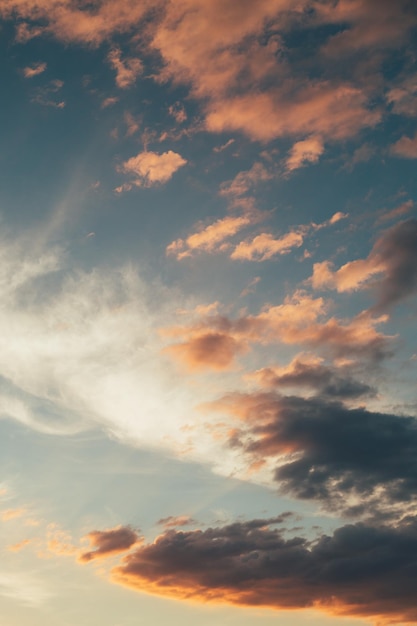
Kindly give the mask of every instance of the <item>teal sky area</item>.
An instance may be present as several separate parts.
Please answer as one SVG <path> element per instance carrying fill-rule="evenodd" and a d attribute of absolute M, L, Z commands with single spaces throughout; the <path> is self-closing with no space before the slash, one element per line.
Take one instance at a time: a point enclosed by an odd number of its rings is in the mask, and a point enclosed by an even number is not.
<path fill-rule="evenodd" d="M 417 580 L 417 339 L 417 126 L 417 11 L 413 2 L 382 0 L 211 0 L 0 0 L 1 141 L 0 158 L 0 515 L 2 563 L 0 567 L 0 623 L 9 626 L 138 626 L 142 624 L 332 626 L 416 624 L 415 588 Z"/>

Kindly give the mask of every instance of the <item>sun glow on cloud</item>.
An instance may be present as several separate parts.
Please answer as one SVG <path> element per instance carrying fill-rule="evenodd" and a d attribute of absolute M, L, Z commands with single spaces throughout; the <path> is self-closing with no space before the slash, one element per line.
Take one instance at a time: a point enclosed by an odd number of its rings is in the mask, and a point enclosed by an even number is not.
<path fill-rule="evenodd" d="M 74 623 L 127 626 L 138 617 L 150 623 L 228 623 L 273 625 L 284 610 L 298 611 L 293 624 L 312 624 L 307 608 L 324 612 L 329 626 L 338 626 L 341 617 L 381 624 L 417 623 L 415 606 L 417 470 L 416 380 L 417 213 L 416 157 L 417 82 L 414 64 L 417 9 L 409 0 L 259 0 L 255 3 L 230 0 L 0 0 L 4 62 L 1 171 L 0 306 L 0 423 L 4 453 L 1 457 L 0 522 L 4 528 L 0 623 L 15 626 Z M 174 606 L 133 594 L 127 600 L 120 586 L 182 601 Z M 92 585 L 101 601 L 81 601 Z"/>

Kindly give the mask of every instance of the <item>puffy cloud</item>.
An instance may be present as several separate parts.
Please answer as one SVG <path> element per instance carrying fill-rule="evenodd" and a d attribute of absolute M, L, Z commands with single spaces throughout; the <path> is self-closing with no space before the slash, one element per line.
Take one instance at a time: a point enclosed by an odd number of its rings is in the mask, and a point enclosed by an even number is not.
<path fill-rule="evenodd" d="M 94 549 L 81 553 L 78 560 L 83 563 L 100 558 L 106 558 L 128 550 L 138 542 L 139 537 L 135 531 L 128 527 L 119 526 L 119 527 L 103 531 L 95 530 L 88 533 L 87 538 Z"/>
<path fill-rule="evenodd" d="M 141 546 L 123 559 L 120 565 L 112 570 L 111 576 L 113 581 L 139 591 L 186 600 L 224 602 L 246 606 L 267 606 L 273 608 L 314 608 L 338 615 L 352 615 L 371 618 L 380 623 L 413 622 L 417 619 L 415 600 L 415 571 L 417 559 L 417 524 L 414 517 L 395 527 L 380 527 L 361 524 L 341 526 L 331 536 L 324 535 L 313 542 L 299 536 L 285 540 L 282 530 L 270 528 L 280 520 L 253 520 L 216 528 L 183 532 L 167 531 L 152 543 Z"/>
<path fill-rule="evenodd" d="M 293 145 L 286 160 L 286 170 L 289 172 L 299 168 L 308 163 L 317 163 L 324 150 L 324 144 L 320 137 L 314 137 L 314 136 L 298 142 Z"/>
<path fill-rule="evenodd" d="M 233 364 L 234 360 L 237 355 L 245 350 L 245 342 L 239 341 L 227 333 L 213 332 L 208 331 L 197 334 L 191 337 L 186 341 L 182 343 L 172 345 L 165 349 L 165 352 L 181 363 L 190 371 L 197 371 L 206 369 L 223 370 L 230 368 Z"/>
<path fill-rule="evenodd" d="M 163 153 L 158 153 L 150 151 L 144 151 L 135 156 L 130 158 L 121 165 L 118 171 L 134 177 L 132 183 L 128 183 L 117 190 L 130 189 L 132 185 L 148 187 L 158 184 L 162 184 L 168 182 L 175 172 L 188 162 L 179 154 L 170 150 Z"/>
<path fill-rule="evenodd" d="M 143 67 L 142 63 L 138 58 L 130 57 L 122 60 L 121 55 L 121 49 L 115 47 L 110 50 L 108 57 L 109 63 L 116 73 L 116 83 L 119 88 L 125 89 L 131 86 L 135 83 L 136 79 L 143 71 Z"/>
<path fill-rule="evenodd" d="M 313 269 L 313 274 L 311 280 L 312 284 L 315 289 L 334 288 L 339 292 L 344 292 L 353 291 L 362 288 L 373 276 L 383 273 L 386 268 L 384 263 L 380 260 L 376 258 L 369 258 L 364 260 L 356 260 L 343 265 L 338 271 L 333 271 L 333 265 L 329 261 L 325 261 L 314 264 Z"/>
<path fill-rule="evenodd" d="M 273 256 L 287 254 L 294 248 L 299 248 L 303 243 L 304 239 L 302 231 L 294 231 L 277 238 L 270 234 L 265 233 L 255 236 L 252 240 L 240 242 L 231 254 L 231 258 L 235 260 L 250 260 L 263 261 L 271 259 Z"/>
<path fill-rule="evenodd" d="M 185 239 L 179 239 L 171 243 L 166 250 L 167 254 L 175 255 L 178 260 L 191 256 L 197 251 L 212 252 L 222 251 L 228 246 L 223 242 L 232 237 L 243 228 L 250 224 L 254 220 L 248 215 L 241 216 L 227 216 L 214 222 L 190 235 Z"/>
<path fill-rule="evenodd" d="M 44 62 L 38 62 L 24 68 L 23 70 L 23 74 L 25 78 L 31 78 L 38 75 L 42 73 L 46 70 L 47 66 L 48 65 Z"/>
<path fill-rule="evenodd" d="M 411 159 L 417 158 L 417 133 L 413 137 L 403 136 L 395 143 L 391 147 L 391 152 L 396 156 Z"/>
<path fill-rule="evenodd" d="M 351 261 L 334 272 L 332 264 L 327 261 L 315 264 L 313 268 L 312 284 L 316 289 L 327 288 L 334 288 L 341 292 L 350 291 L 366 287 L 370 285 L 376 288 L 378 296 L 374 310 L 382 310 L 413 294 L 417 289 L 417 220 L 411 219 L 394 226 L 383 233 L 376 242 L 367 259 Z M 370 282 L 369 281 L 375 276 L 381 276 Z"/>
<path fill-rule="evenodd" d="M 279 343 L 319 348 L 337 357 L 353 356 L 377 361 L 384 358 L 391 353 L 391 343 L 393 338 L 376 331 L 375 326 L 386 321 L 386 317 L 373 318 L 367 313 L 361 313 L 346 323 L 333 317 L 326 320 L 321 320 L 327 312 L 327 306 L 323 298 L 314 298 L 302 291 L 298 291 L 291 296 L 286 297 L 281 305 L 265 307 L 258 315 L 246 315 L 233 319 L 220 315 L 211 315 L 185 326 L 165 329 L 164 334 L 184 338 L 183 342 L 169 346 L 166 350 L 170 355 L 194 369 L 207 367 L 217 369 L 230 367 L 235 357 L 254 343 L 267 344 Z"/>
<path fill-rule="evenodd" d="M 297 497 L 320 501 L 326 507 L 342 510 L 346 514 L 375 513 L 380 510 L 387 514 L 403 515 L 407 508 L 415 506 L 417 499 L 417 422 L 416 418 L 369 411 L 363 408 L 348 408 L 339 402 L 330 401 L 322 397 L 285 397 L 273 392 L 235 393 L 209 404 L 210 408 L 232 413 L 244 423 L 231 436 L 231 446 L 238 446 L 255 459 L 271 457 L 275 464 L 275 478 L 281 491 Z"/>

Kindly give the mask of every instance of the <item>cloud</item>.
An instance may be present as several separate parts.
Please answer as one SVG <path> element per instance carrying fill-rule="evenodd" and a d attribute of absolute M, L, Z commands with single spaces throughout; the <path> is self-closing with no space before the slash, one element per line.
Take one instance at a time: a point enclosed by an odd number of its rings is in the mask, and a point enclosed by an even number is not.
<path fill-rule="evenodd" d="M 387 514 L 402 515 L 417 502 L 417 422 L 415 418 L 386 413 L 372 412 L 362 408 L 349 408 L 341 403 L 320 396 L 307 398 L 280 395 L 273 392 L 255 392 L 248 394 L 240 393 L 228 394 L 218 401 L 210 403 L 208 407 L 233 414 L 244 423 L 232 433 L 230 445 L 241 448 L 254 459 L 271 457 L 275 464 L 274 477 L 281 491 L 295 497 L 320 501 L 327 508 L 340 510 L 345 514 L 373 514 L 381 510 Z"/>
<path fill-rule="evenodd" d="M 210 369 L 221 371 L 230 368 L 233 364 L 235 357 L 240 353 L 245 351 L 245 344 L 226 333 L 214 332 L 203 332 L 193 336 L 186 341 L 182 343 L 171 345 L 165 349 L 165 352 L 185 366 L 188 371 L 196 371 Z"/>
<path fill-rule="evenodd" d="M 249 170 L 239 172 L 232 180 L 222 183 L 220 190 L 220 195 L 232 198 L 241 196 L 245 194 L 252 188 L 261 182 L 265 182 L 273 178 L 273 174 L 260 162 L 255 162 Z"/>
<path fill-rule="evenodd" d="M 111 66 L 116 71 L 116 83 L 119 88 L 124 89 L 131 87 L 135 82 L 137 78 L 143 71 L 143 66 L 141 61 L 137 58 L 129 57 L 122 60 L 120 48 L 115 47 L 110 50 L 108 56 L 108 60 Z"/>
<path fill-rule="evenodd" d="M 214 222 L 190 235 L 185 239 L 178 239 L 170 244 L 166 249 L 167 255 L 173 255 L 179 260 L 192 256 L 195 252 L 202 251 L 211 253 L 224 251 L 228 246 L 223 243 L 227 240 L 232 237 L 243 228 L 255 221 L 248 215 L 240 216 L 227 216 Z"/>
<path fill-rule="evenodd" d="M 353 82 L 322 78 L 311 80 L 300 63 L 298 75 L 292 69 L 280 37 L 262 37 L 272 19 L 276 29 L 284 33 L 299 21 L 308 20 L 306 9 L 311 6 L 308 2 L 294 3 L 284 0 L 260 1 L 255 12 L 250 4 L 237 10 L 232 1 L 211 4 L 184 0 L 180 3 L 168 3 L 165 15 L 156 31 L 152 44 L 160 53 L 165 63 L 159 80 L 172 80 L 177 83 L 190 85 L 191 95 L 203 103 L 207 130 L 214 132 L 240 131 L 255 140 L 266 141 L 282 136 L 301 135 L 319 135 L 332 140 L 344 139 L 355 134 L 362 128 L 375 125 L 381 118 L 381 112 L 369 106 L 369 94 Z M 314 3 L 309 14 L 313 24 L 332 22 L 333 12 L 317 12 L 318 3 Z M 339 18 L 346 31 L 355 19 L 355 14 Z"/>
<path fill-rule="evenodd" d="M 104 99 L 101 105 L 101 108 L 105 109 L 106 108 L 114 106 L 119 100 L 119 98 L 117 97 L 108 97 Z"/>
<path fill-rule="evenodd" d="M 117 170 L 120 172 L 134 177 L 131 182 L 122 187 L 129 189 L 132 185 L 140 187 L 148 187 L 168 182 L 176 171 L 188 162 L 179 154 L 170 150 L 163 153 L 158 153 L 150 151 L 145 151 L 140 153 L 124 162 Z"/>
<path fill-rule="evenodd" d="M 331 263 L 327 261 L 314 264 L 311 282 L 315 289 L 332 288 L 340 292 L 347 292 L 371 286 L 377 291 L 377 302 L 373 310 L 379 311 L 384 310 L 417 292 L 417 220 L 411 219 L 395 225 L 380 236 L 366 259 L 351 261 L 334 271 Z"/>
<path fill-rule="evenodd" d="M 348 367 L 332 367 L 325 365 L 323 359 L 314 355 L 302 354 L 297 356 L 286 366 L 282 367 L 278 366 L 263 368 L 246 376 L 249 380 L 253 380 L 262 386 L 276 388 L 305 388 L 310 389 L 322 397 L 346 399 L 355 399 L 362 396 L 375 394 L 375 389 L 351 376 Z"/>
<path fill-rule="evenodd" d="M 38 75 L 42 73 L 46 70 L 47 66 L 48 65 L 44 62 L 38 62 L 24 68 L 23 70 L 23 74 L 25 78 L 31 78 Z"/>
<path fill-rule="evenodd" d="M 248 260 L 263 261 L 271 259 L 273 256 L 287 254 L 294 248 L 298 248 L 302 245 L 304 240 L 302 232 L 293 231 L 275 239 L 271 234 L 265 233 L 255 236 L 252 240 L 240 242 L 231 254 L 231 259 L 238 260 Z"/>
<path fill-rule="evenodd" d="M 187 515 L 180 516 L 171 516 L 164 518 L 160 519 L 156 524 L 161 525 L 166 529 L 175 528 L 179 526 L 184 526 L 194 524 L 197 522 L 194 519 Z"/>
<path fill-rule="evenodd" d="M 112 581 L 140 591 L 191 601 L 226 603 L 248 606 L 265 606 L 278 609 L 299 609 L 314 608 L 333 614 L 372 618 L 380 623 L 413 622 L 417 619 L 415 600 L 415 568 L 417 557 L 417 525 L 414 517 L 395 527 L 378 527 L 362 524 L 341 526 L 331 536 L 324 535 L 313 542 L 301 537 L 285 539 L 281 530 L 271 528 L 275 520 L 253 520 L 205 530 L 165 532 L 152 543 L 143 545 L 123 559 L 121 565 L 111 570 Z"/>
<path fill-rule="evenodd" d="M 414 208 L 414 203 L 411 199 L 404 202 L 393 209 L 388 211 L 382 211 L 380 215 L 377 220 L 376 224 L 378 225 L 386 221 L 388 221 L 404 215 Z"/>
<path fill-rule="evenodd" d="M 236 141 L 233 139 L 229 139 L 228 141 L 223 144 L 219 146 L 214 147 L 213 150 L 216 153 L 218 153 L 222 152 L 232 145 Z"/>
<path fill-rule="evenodd" d="M 0 15 L 5 19 L 18 18 L 17 40 L 21 43 L 45 33 L 52 34 L 58 39 L 64 42 L 97 45 L 116 34 L 130 32 L 133 27 L 138 25 L 145 16 L 148 10 L 155 7 L 155 2 L 144 0 L 139 3 L 132 0 L 106 0 L 98 5 L 75 5 L 68 0 L 61 1 L 53 0 L 28 0 L 24 2 L 17 0 L 0 0 Z"/>
<path fill-rule="evenodd" d="M 313 136 L 298 142 L 293 145 L 286 160 L 286 170 L 290 172 L 299 168 L 308 163 L 317 163 L 324 150 L 324 144 L 320 137 L 315 137 Z"/>
<path fill-rule="evenodd" d="M 391 147 L 391 153 L 396 156 L 409 159 L 413 159 L 417 158 L 417 134 L 412 137 L 403 136 L 395 143 Z"/>
<path fill-rule="evenodd" d="M 174 118 L 177 123 L 180 124 L 184 123 L 187 119 L 187 114 L 184 107 L 179 101 L 168 107 L 168 111 L 170 115 Z"/>
<path fill-rule="evenodd" d="M 94 550 L 82 552 L 78 558 L 79 562 L 85 563 L 97 559 L 106 558 L 128 550 L 138 542 L 139 536 L 135 531 L 128 527 L 121 526 L 111 529 L 102 531 L 96 530 L 89 532 L 86 537 L 89 541 Z"/>
<path fill-rule="evenodd" d="M 164 329 L 165 336 L 182 337 L 184 342 L 171 345 L 165 349 L 168 354 L 191 369 L 199 369 L 208 368 L 219 369 L 231 367 L 235 358 L 254 344 L 270 345 L 279 343 L 312 347 L 319 349 L 336 357 L 351 357 L 377 361 L 383 359 L 392 353 L 392 341 L 394 337 L 385 335 L 375 330 L 377 325 L 387 321 L 386 317 L 373 318 L 366 311 L 346 322 L 333 317 L 323 320 L 328 308 L 323 298 L 314 298 L 302 291 L 297 291 L 291 296 L 287 296 L 282 304 L 274 306 L 266 306 L 258 315 L 244 315 L 233 320 L 223 315 L 210 315 L 199 320 L 193 321 L 189 325 Z"/>
<path fill-rule="evenodd" d="M 417 17 L 413 8 L 407 0 L 403 0 L 393 3 L 389 0 L 341 0 L 335 5 L 324 3 L 315 3 L 318 20 L 323 23 L 334 24 L 348 24 L 348 26 L 330 38 L 322 50 L 326 55 L 336 57 L 351 55 L 371 49 L 377 52 L 406 44 L 417 21 Z"/>

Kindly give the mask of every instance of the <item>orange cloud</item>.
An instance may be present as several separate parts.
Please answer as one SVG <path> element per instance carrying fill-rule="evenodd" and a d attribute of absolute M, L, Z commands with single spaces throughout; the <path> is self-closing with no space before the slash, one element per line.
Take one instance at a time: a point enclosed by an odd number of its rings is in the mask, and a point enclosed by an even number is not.
<path fill-rule="evenodd" d="M 225 249 L 224 241 L 233 236 L 243 228 L 251 223 L 252 219 L 248 216 L 240 216 L 236 217 L 230 216 L 223 218 L 190 235 L 185 239 L 179 239 L 171 243 L 166 250 L 167 254 L 175 255 L 178 260 L 191 256 L 196 251 L 214 252 L 221 251 Z"/>
<path fill-rule="evenodd" d="M 263 233 L 253 238 L 252 240 L 240 242 L 231 255 L 231 259 L 238 260 L 250 260 L 263 261 L 271 259 L 273 256 L 287 254 L 294 248 L 298 248 L 302 245 L 304 240 L 303 233 L 294 231 L 275 239 L 272 234 Z"/>
<path fill-rule="evenodd" d="M 315 137 L 313 136 L 294 144 L 286 160 L 286 170 L 289 172 L 297 169 L 308 163 L 317 163 L 324 150 L 324 144 L 320 137 Z"/>
<path fill-rule="evenodd" d="M 414 622 L 417 618 L 414 594 L 413 574 L 416 555 L 416 523 L 414 518 L 395 527 L 385 526 L 347 525 L 338 529 L 330 536 L 323 535 L 313 542 L 301 537 L 286 539 L 281 530 L 271 527 L 284 521 L 283 516 L 275 519 L 238 522 L 222 527 L 183 532 L 168 530 L 152 543 L 141 546 L 123 559 L 120 565 L 111 571 L 111 581 L 142 592 L 191 601 L 226 603 L 248 606 L 265 606 L 277 609 L 302 609 L 313 608 L 337 615 L 352 615 L 371 618 L 377 623 Z"/>
<path fill-rule="evenodd" d="M 143 0 L 139 2 L 132 0 L 105 0 L 97 5 L 85 5 L 75 4 L 69 0 L 27 0 L 23 2 L 19 0 L 0 0 L 0 15 L 6 19 L 16 15 L 22 21 L 17 31 L 17 40 L 23 42 L 45 33 L 51 33 L 57 38 L 65 42 L 75 42 L 85 44 L 98 45 L 115 34 L 131 31 L 133 27 L 138 25 L 145 16 L 148 10 L 155 7 L 155 2 L 150 0 Z M 43 26 L 38 26 L 39 22 L 43 22 Z"/>
<path fill-rule="evenodd" d="M 311 282 L 315 289 L 331 288 L 335 289 L 339 292 L 344 292 L 353 291 L 362 288 L 369 280 L 373 276 L 383 273 L 386 269 L 386 265 L 383 261 L 376 258 L 352 261 L 343 265 L 338 271 L 333 271 L 331 262 L 326 261 L 314 264 Z"/>
<path fill-rule="evenodd" d="M 23 540 L 15 544 L 8 546 L 8 550 L 13 552 L 17 552 L 21 550 L 25 547 L 31 543 L 31 540 L 29 539 L 25 539 L 27 540 Z"/>
<path fill-rule="evenodd" d="M 213 332 L 207 331 L 200 334 L 193 335 L 190 339 L 182 343 L 172 345 L 166 348 L 165 352 L 185 366 L 188 371 L 197 371 L 206 369 L 221 370 L 229 369 L 233 364 L 234 360 L 237 355 L 245 350 L 245 346 L 244 342 L 238 340 L 228 334 L 217 332 Z"/>
<path fill-rule="evenodd" d="M 361 89 L 345 84 L 340 85 L 324 82 L 305 86 L 295 85 L 291 81 L 280 89 L 262 93 L 250 93 L 213 102 L 207 106 L 206 123 L 208 130 L 215 132 L 242 131 L 254 140 L 267 141 L 282 136 L 317 133 L 331 140 L 342 140 L 354 135 L 361 129 L 368 126 L 375 126 L 381 119 L 381 111 L 367 109 L 367 96 Z"/>
<path fill-rule="evenodd" d="M 409 219 L 395 225 L 383 233 L 376 242 L 367 258 L 353 261 L 345 264 L 338 270 L 334 271 L 331 263 L 327 261 L 320 262 L 313 266 L 313 274 L 310 280 L 313 286 L 318 289 L 327 288 L 333 288 L 340 292 L 346 292 L 370 286 L 374 286 L 378 293 L 378 300 L 374 310 L 382 310 L 412 295 L 417 289 L 417 220 Z M 378 276 L 374 281 L 370 281 L 374 276 Z"/>
<path fill-rule="evenodd" d="M 161 525 L 166 529 L 179 527 L 180 526 L 184 526 L 196 523 L 194 519 L 187 515 L 180 516 L 171 516 L 164 518 L 160 519 L 156 524 Z"/>
<path fill-rule="evenodd" d="M 207 368 L 221 370 L 232 366 L 236 356 L 248 350 L 251 344 L 256 343 L 265 344 L 280 343 L 321 348 L 337 357 L 347 355 L 364 357 L 378 360 L 384 358 L 390 351 L 389 347 L 393 337 L 384 335 L 376 330 L 376 326 L 387 321 L 386 315 L 374 318 L 365 311 L 348 322 L 333 317 L 323 322 L 328 307 L 323 298 L 314 298 L 301 291 L 297 291 L 291 296 L 287 296 L 282 304 L 275 306 L 268 306 L 257 315 L 248 315 L 233 319 L 218 315 L 210 315 L 187 326 L 165 329 L 163 334 L 184 338 L 183 342 L 171 345 L 165 348 L 166 353 L 193 371 Z"/>
<path fill-rule="evenodd" d="M 89 541 L 94 550 L 87 551 L 80 554 L 78 559 L 82 564 L 98 558 L 103 558 L 123 552 L 129 549 L 138 543 L 139 537 L 136 532 L 129 527 L 124 527 L 120 526 L 112 529 L 101 531 L 96 530 L 89 532 L 86 537 Z"/>
<path fill-rule="evenodd" d="M 143 71 L 143 66 L 139 58 L 129 57 L 123 60 L 122 61 L 120 48 L 115 47 L 110 50 L 108 55 L 108 59 L 111 66 L 116 72 L 116 85 L 122 89 L 125 89 L 131 86 L 135 83 L 136 79 Z"/>
<path fill-rule="evenodd" d="M 161 154 L 150 151 L 144 151 L 124 162 L 118 169 L 119 172 L 129 175 L 133 177 L 132 183 L 128 183 L 117 189 L 117 191 L 129 190 L 132 186 L 147 187 L 168 182 L 175 172 L 188 162 L 179 154 L 170 150 Z"/>

